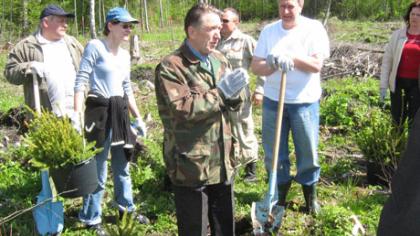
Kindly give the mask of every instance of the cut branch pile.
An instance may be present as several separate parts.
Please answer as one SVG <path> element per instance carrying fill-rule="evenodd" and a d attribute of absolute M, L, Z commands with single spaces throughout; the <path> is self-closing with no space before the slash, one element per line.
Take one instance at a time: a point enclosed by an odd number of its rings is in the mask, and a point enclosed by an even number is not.
<path fill-rule="evenodd" d="M 347 76 L 370 77 L 379 77 L 380 73 L 380 67 L 384 51 L 383 46 L 374 46 L 366 44 L 357 44 L 341 43 L 341 44 L 332 45 L 330 58 L 325 61 L 321 74 L 321 79 L 327 79 Z"/>

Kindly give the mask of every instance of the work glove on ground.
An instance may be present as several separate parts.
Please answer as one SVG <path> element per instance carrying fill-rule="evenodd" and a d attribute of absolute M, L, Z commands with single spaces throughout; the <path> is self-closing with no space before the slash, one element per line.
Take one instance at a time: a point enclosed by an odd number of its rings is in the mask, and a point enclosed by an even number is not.
<path fill-rule="evenodd" d="M 147 136 L 147 128 L 146 123 L 141 119 L 143 118 L 137 118 L 132 124 L 137 133 L 136 135 L 138 136 L 145 137 Z"/>
<path fill-rule="evenodd" d="M 379 102 L 382 103 L 384 103 L 384 101 L 387 95 L 387 89 L 385 88 L 380 88 L 379 98 Z"/>
<path fill-rule="evenodd" d="M 249 82 L 249 76 L 247 72 L 247 71 L 242 68 L 238 68 L 230 72 L 225 72 L 225 73 L 217 84 L 217 88 L 222 92 L 226 100 L 227 99 L 232 99 L 238 96 L 241 91 Z"/>
<path fill-rule="evenodd" d="M 293 60 L 290 56 L 285 54 L 283 55 L 279 55 L 269 54 L 267 57 L 266 61 L 269 66 L 275 70 L 283 70 L 281 71 L 286 72 L 290 71 L 294 69 L 294 64 Z"/>

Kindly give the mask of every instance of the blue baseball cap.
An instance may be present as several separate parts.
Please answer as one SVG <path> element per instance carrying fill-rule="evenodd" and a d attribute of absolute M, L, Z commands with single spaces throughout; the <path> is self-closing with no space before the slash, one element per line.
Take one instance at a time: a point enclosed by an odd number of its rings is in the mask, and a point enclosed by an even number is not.
<path fill-rule="evenodd" d="M 139 21 L 131 16 L 129 12 L 124 8 L 120 7 L 117 7 L 110 9 L 106 17 L 106 22 L 115 21 L 127 23 L 139 23 Z"/>
<path fill-rule="evenodd" d="M 41 13 L 40 18 L 41 19 L 48 16 L 52 15 L 57 16 L 63 16 L 73 18 L 75 15 L 72 13 L 65 12 L 62 8 L 56 5 L 52 4 L 51 4 L 49 5 L 48 5 L 43 9 Z"/>

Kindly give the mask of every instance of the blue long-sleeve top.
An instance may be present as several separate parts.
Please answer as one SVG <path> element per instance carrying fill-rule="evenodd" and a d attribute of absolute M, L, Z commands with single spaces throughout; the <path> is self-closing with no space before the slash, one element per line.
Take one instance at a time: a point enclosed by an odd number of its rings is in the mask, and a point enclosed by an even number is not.
<path fill-rule="evenodd" d="M 130 56 L 127 50 L 119 48 L 117 55 L 113 55 L 107 47 L 105 41 L 96 39 L 89 42 L 85 48 L 78 73 L 77 74 L 75 84 L 74 93 L 84 91 L 87 85 L 91 86 L 88 91 L 99 94 L 106 98 L 113 96 L 124 96 L 124 92 L 128 96 L 133 95 L 130 78 Z"/>

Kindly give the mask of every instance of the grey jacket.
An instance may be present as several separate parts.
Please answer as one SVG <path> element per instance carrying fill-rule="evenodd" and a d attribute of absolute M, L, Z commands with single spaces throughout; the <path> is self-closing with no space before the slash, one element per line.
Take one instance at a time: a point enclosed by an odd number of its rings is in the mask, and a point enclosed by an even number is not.
<path fill-rule="evenodd" d="M 41 46 L 35 36 L 38 33 L 36 32 L 22 40 L 13 48 L 8 57 L 7 63 L 5 67 L 4 74 L 7 80 L 11 83 L 17 85 L 23 85 L 25 101 L 26 104 L 33 109 L 35 108 L 33 85 L 33 78 L 30 66 L 32 61 L 36 61 L 43 62 L 44 60 Z M 67 45 L 75 67 L 76 71 L 78 70 L 83 50 L 83 46 L 72 36 L 65 35 L 64 39 Z M 39 90 L 41 107 L 51 110 L 51 105 L 47 91 L 47 84 L 45 79 L 38 78 L 39 84 Z"/>
<path fill-rule="evenodd" d="M 401 56 L 405 43 L 407 39 L 406 33 L 408 28 L 404 27 L 395 31 L 394 31 L 391 37 L 389 42 L 386 46 L 382 61 L 380 79 L 380 88 L 389 88 L 391 92 L 395 92 L 396 78 L 398 67 L 400 62 Z"/>

